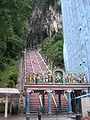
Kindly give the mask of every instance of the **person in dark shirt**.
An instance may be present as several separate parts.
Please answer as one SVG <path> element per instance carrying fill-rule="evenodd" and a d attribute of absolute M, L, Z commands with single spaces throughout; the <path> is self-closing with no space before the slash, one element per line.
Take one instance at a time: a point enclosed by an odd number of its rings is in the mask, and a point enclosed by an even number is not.
<path fill-rule="evenodd" d="M 41 110 L 41 106 L 39 104 L 38 113 L 38 120 L 41 120 L 42 111 Z"/>

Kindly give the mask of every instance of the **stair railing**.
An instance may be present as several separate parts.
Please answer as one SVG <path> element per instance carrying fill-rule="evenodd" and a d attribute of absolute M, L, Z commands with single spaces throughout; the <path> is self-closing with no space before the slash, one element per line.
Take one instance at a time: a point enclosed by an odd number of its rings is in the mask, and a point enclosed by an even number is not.
<path fill-rule="evenodd" d="M 54 96 L 53 93 L 51 93 L 53 101 L 57 109 L 57 104 Z"/>
<path fill-rule="evenodd" d="M 40 103 L 40 105 L 43 106 L 42 99 L 42 94 L 41 96 L 38 92 Z"/>
<path fill-rule="evenodd" d="M 67 101 L 68 103 L 68 98 L 66 94 L 67 93 L 62 94 L 64 95 L 64 97 Z"/>

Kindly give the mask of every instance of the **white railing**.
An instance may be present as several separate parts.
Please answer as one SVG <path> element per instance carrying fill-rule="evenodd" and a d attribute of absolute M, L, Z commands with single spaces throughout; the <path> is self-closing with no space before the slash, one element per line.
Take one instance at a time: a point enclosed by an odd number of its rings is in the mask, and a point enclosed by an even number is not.
<path fill-rule="evenodd" d="M 53 93 L 51 93 L 53 101 L 57 109 L 57 104 L 54 96 Z"/>

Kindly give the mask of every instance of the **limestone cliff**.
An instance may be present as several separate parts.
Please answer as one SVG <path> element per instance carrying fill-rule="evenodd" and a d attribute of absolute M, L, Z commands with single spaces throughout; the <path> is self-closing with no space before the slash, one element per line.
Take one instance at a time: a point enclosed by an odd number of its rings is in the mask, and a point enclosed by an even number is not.
<path fill-rule="evenodd" d="M 60 0 L 31 0 L 32 6 L 33 7 L 32 10 L 32 14 L 29 20 L 29 26 L 30 32 L 28 38 L 28 45 L 30 45 L 31 44 L 33 48 L 33 43 L 34 45 L 42 42 L 42 40 L 48 36 L 50 37 L 54 35 L 56 31 L 57 33 L 58 31 L 58 30 L 62 29 L 61 20 L 61 13 Z"/>

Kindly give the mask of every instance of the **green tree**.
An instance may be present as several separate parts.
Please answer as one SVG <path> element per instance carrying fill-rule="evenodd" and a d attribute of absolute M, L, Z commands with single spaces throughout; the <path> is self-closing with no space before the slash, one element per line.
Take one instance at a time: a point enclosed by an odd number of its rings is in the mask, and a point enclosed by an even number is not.
<path fill-rule="evenodd" d="M 29 0 L 0 0 L 0 87 L 13 87 L 15 86 L 17 82 L 18 72 L 18 57 L 25 45 L 26 37 L 26 26 L 28 22 L 28 18 L 30 17 L 31 11 L 31 7 L 29 3 Z"/>
<path fill-rule="evenodd" d="M 57 33 L 51 38 L 46 38 L 43 43 L 43 48 L 42 49 L 43 55 L 44 53 L 46 57 L 47 55 L 47 59 L 48 59 L 54 63 L 54 65 L 59 66 L 63 68 L 64 67 L 63 64 L 63 39 L 61 31 Z"/>
<path fill-rule="evenodd" d="M 0 59 L 1 57 L 0 62 L 1 67 L 2 65 L 6 60 L 7 62 L 7 58 L 15 58 L 19 53 L 22 49 L 24 45 L 23 43 L 26 43 L 24 42 L 25 40 L 25 28 L 24 30 L 26 23 L 26 22 L 28 18 L 30 15 L 31 11 L 31 7 L 29 6 L 27 1 L 25 0 L 1 0 L 0 3 Z"/>

